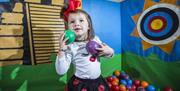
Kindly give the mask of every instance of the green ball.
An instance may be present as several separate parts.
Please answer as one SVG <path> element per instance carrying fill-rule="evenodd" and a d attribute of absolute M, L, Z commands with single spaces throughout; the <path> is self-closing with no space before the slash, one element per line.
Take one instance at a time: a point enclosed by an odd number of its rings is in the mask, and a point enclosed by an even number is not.
<path fill-rule="evenodd" d="M 75 41 L 76 37 L 76 35 L 73 30 L 67 29 L 69 30 L 65 30 L 65 39 L 69 38 L 68 39 L 66 42 L 68 44 L 69 44 Z"/>

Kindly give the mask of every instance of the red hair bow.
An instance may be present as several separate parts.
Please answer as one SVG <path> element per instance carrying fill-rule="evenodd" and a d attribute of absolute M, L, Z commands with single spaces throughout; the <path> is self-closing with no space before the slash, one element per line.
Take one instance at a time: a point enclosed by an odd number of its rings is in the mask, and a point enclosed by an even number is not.
<path fill-rule="evenodd" d="M 67 10 L 63 13 L 65 17 L 64 18 L 65 21 L 67 21 L 69 14 L 70 11 L 74 11 L 79 7 L 81 6 L 81 1 L 77 0 L 69 0 L 69 2 Z"/>

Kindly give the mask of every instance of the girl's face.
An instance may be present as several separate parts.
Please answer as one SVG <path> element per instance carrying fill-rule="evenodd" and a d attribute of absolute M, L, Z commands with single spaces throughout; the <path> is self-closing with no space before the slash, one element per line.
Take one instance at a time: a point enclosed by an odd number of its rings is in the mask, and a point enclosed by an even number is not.
<path fill-rule="evenodd" d="M 87 36 L 89 28 L 89 26 L 86 16 L 82 13 L 70 13 L 68 19 L 68 28 L 73 30 L 75 33 L 77 37 Z"/>

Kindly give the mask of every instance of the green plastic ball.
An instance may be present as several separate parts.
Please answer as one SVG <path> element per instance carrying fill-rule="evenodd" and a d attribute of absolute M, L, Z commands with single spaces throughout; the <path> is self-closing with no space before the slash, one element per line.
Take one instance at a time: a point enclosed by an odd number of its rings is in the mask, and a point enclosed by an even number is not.
<path fill-rule="evenodd" d="M 68 44 L 73 43 L 75 41 L 76 37 L 76 35 L 73 30 L 67 29 L 69 30 L 65 30 L 65 39 L 69 38 L 68 39 L 66 42 Z"/>

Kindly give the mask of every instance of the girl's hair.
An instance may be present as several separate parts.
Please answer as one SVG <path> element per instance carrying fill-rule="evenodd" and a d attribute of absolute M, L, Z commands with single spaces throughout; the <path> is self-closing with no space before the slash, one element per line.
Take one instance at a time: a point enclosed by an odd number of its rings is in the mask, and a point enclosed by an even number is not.
<path fill-rule="evenodd" d="M 94 38 L 95 35 L 92 22 L 90 15 L 88 13 L 80 9 L 76 9 L 75 11 L 70 11 L 69 14 L 80 13 L 84 14 L 88 22 L 89 25 L 88 36 L 87 40 L 90 40 Z M 68 28 L 68 24 L 67 21 L 65 21 L 65 28 L 67 29 Z M 66 16 L 64 16 L 61 12 L 61 15 L 63 15 L 63 17 L 66 17 Z M 68 18 L 68 17 L 67 17 Z"/>

